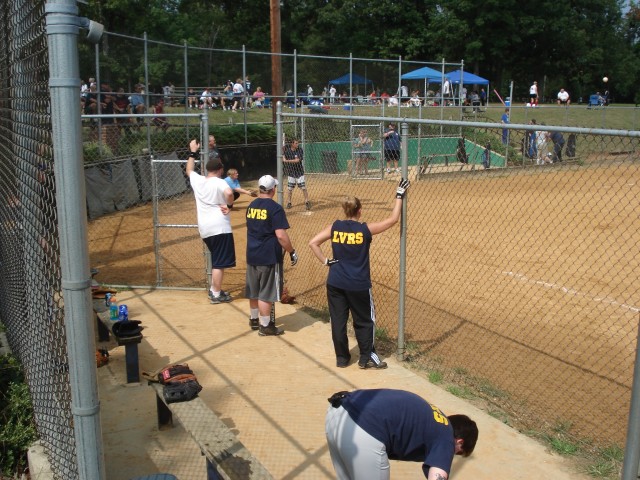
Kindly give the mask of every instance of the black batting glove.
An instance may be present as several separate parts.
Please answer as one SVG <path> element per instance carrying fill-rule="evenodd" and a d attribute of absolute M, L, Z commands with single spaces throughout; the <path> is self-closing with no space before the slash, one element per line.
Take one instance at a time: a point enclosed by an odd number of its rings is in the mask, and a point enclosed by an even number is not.
<path fill-rule="evenodd" d="M 291 262 L 291 266 L 295 266 L 297 264 L 298 260 L 298 256 L 295 250 L 295 248 L 290 254 Z"/>
<path fill-rule="evenodd" d="M 408 179 L 401 179 L 396 190 L 396 198 L 398 199 L 402 199 L 405 197 L 406 191 L 409 187 L 410 183 Z"/>
<path fill-rule="evenodd" d="M 335 259 L 331 258 L 333 259 L 326 258 L 324 264 L 326 266 L 330 267 L 335 264 L 339 262 L 339 260 Z"/>

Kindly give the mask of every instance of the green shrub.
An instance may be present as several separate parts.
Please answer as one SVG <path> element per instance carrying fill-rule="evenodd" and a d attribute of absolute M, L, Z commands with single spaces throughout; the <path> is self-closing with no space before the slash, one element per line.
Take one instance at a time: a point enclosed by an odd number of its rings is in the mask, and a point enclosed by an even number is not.
<path fill-rule="evenodd" d="M 35 441 L 37 437 L 33 419 L 33 411 L 30 394 L 17 361 L 12 355 L 0 356 L 0 473 L 10 477 L 23 471 L 27 464 L 26 452 L 29 446 Z"/>

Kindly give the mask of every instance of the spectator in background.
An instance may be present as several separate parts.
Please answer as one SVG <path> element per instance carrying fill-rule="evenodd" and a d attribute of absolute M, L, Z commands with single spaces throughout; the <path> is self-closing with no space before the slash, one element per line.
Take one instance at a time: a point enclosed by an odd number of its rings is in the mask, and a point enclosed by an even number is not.
<path fill-rule="evenodd" d="M 113 107 L 116 114 L 126 114 L 130 113 L 130 103 L 129 99 L 125 93 L 124 88 L 120 87 L 117 92 L 115 96 L 114 103 Z M 125 126 L 130 124 L 130 118 L 123 118 L 121 119 L 117 119 L 117 123 L 120 125 L 124 125 L 127 130 L 129 128 Z"/>
<path fill-rule="evenodd" d="M 548 132 L 542 130 L 538 130 L 535 132 L 536 136 L 536 164 L 541 165 L 547 162 L 548 156 L 548 151 L 547 142 Z M 543 122 L 541 125 L 542 126 L 546 125 Z"/>
<path fill-rule="evenodd" d="M 553 143 L 553 151 L 551 159 L 552 163 L 563 162 L 562 155 L 562 151 L 565 144 L 565 140 L 561 132 L 555 131 L 548 134 L 547 138 Z"/>
<path fill-rule="evenodd" d="M 260 86 L 258 86 L 255 93 L 254 92 L 252 99 L 253 101 L 253 105 L 261 109 L 264 105 L 265 94 Z"/>
<path fill-rule="evenodd" d="M 136 114 L 142 114 L 146 113 L 146 109 L 145 102 L 143 96 L 143 88 L 139 83 L 135 88 L 135 93 L 131 95 L 130 100 L 131 109 L 131 113 Z M 143 123 L 143 117 L 137 117 L 136 119 L 138 123 Z"/>
<path fill-rule="evenodd" d="M 236 113 L 239 108 L 244 108 L 244 89 L 242 79 L 238 78 L 234 84 L 232 88 L 233 96 L 233 104 L 231 110 Z"/>
<path fill-rule="evenodd" d="M 390 97 L 386 90 L 381 93 L 380 98 L 382 104 L 388 103 L 388 101 Z"/>
<path fill-rule="evenodd" d="M 481 100 L 479 95 L 478 94 L 475 90 L 471 93 L 470 98 L 470 102 L 474 112 L 477 112 L 481 104 Z"/>
<path fill-rule="evenodd" d="M 391 122 L 383 134 L 384 157 L 386 162 L 386 173 L 391 173 L 391 165 L 394 165 L 395 172 L 399 173 L 398 162 L 400 157 L 401 141 L 400 135 L 396 130 L 396 125 Z"/>
<path fill-rule="evenodd" d="M 502 141 L 503 145 L 507 145 L 509 142 L 509 129 L 503 128 L 502 131 Z M 509 118 L 509 110 L 507 107 L 501 117 L 501 122 L 504 126 L 505 125 L 510 123 Z"/>
<path fill-rule="evenodd" d="M 487 94 L 484 88 L 481 88 L 480 93 L 480 101 L 482 106 L 485 106 L 487 102 Z"/>
<path fill-rule="evenodd" d="M 353 146 L 355 165 L 355 171 L 356 175 L 368 175 L 368 164 L 370 157 L 371 159 L 370 153 L 373 146 L 373 140 L 367 135 L 365 130 L 361 129 L 358 135 L 353 142 Z"/>
<path fill-rule="evenodd" d="M 210 108 L 213 106 L 213 102 L 212 95 L 209 88 L 207 86 L 202 93 L 200 97 L 200 108 L 207 109 L 205 108 Z"/>
<path fill-rule="evenodd" d="M 531 106 L 537 106 L 538 104 L 538 92 L 537 81 L 534 81 L 532 85 L 530 87 L 529 92 L 530 102 Z"/>
<path fill-rule="evenodd" d="M 191 86 L 188 90 L 187 96 L 188 108 L 198 108 L 198 98 L 193 88 Z"/>
<path fill-rule="evenodd" d="M 90 85 L 89 90 L 85 97 L 84 108 L 84 114 L 98 114 L 98 98 L 97 85 L 94 83 Z"/>
<path fill-rule="evenodd" d="M 334 85 L 331 85 L 329 91 L 329 100 L 331 104 L 335 103 L 335 99 L 337 91 Z"/>
<path fill-rule="evenodd" d="M 161 97 L 158 101 L 154 108 L 154 114 L 156 115 L 152 120 L 152 124 L 158 128 L 164 131 L 168 129 L 170 125 L 168 121 L 167 122 L 167 117 L 163 116 L 164 112 L 165 101 Z"/>
<path fill-rule="evenodd" d="M 560 105 L 569 106 L 571 102 L 570 101 L 570 97 L 568 92 L 566 92 L 564 88 L 563 89 L 562 87 L 557 95 L 557 101 L 558 105 Z"/>

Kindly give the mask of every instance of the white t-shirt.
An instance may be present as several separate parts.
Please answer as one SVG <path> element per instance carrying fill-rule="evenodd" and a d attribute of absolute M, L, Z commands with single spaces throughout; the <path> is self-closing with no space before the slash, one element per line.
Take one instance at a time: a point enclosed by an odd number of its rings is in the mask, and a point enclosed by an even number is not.
<path fill-rule="evenodd" d="M 336 91 L 337 90 L 333 87 L 331 87 L 329 91 L 329 93 L 331 97 L 335 97 Z"/>
<path fill-rule="evenodd" d="M 232 233 L 230 216 L 222 213 L 220 206 L 228 204 L 224 192 L 230 188 L 226 181 L 218 177 L 205 177 L 195 172 L 191 172 L 189 177 L 196 201 L 198 226 L 199 231 L 201 238 L 205 238 L 216 235 L 226 233 Z"/>
<path fill-rule="evenodd" d="M 447 95 L 450 94 L 450 83 L 448 79 L 446 79 L 443 85 L 443 94 Z"/>
<path fill-rule="evenodd" d="M 530 88 L 530 95 L 534 95 L 533 94 L 537 95 L 538 91 L 537 85 L 536 84 L 532 84 Z"/>
<path fill-rule="evenodd" d="M 569 95 L 568 92 L 564 91 L 562 91 L 558 93 L 557 97 L 560 101 L 564 102 L 568 100 L 569 99 Z"/>
<path fill-rule="evenodd" d="M 240 94 L 244 93 L 244 88 L 242 84 L 240 83 L 235 83 L 233 86 L 233 93 L 237 95 Z"/>

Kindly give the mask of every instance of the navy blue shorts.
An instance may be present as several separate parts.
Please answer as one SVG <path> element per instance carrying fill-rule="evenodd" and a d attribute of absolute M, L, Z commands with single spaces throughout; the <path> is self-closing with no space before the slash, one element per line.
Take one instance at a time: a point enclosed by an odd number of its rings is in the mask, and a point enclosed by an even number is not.
<path fill-rule="evenodd" d="M 236 266 L 236 262 L 234 241 L 232 232 L 213 236 L 203 239 L 211 254 L 211 258 L 212 268 L 217 269 L 231 268 Z"/>

